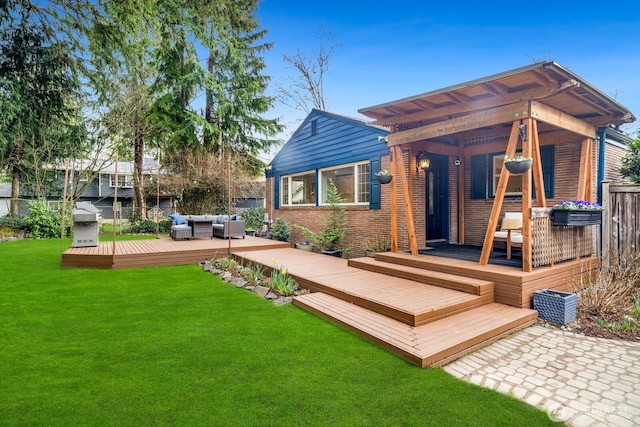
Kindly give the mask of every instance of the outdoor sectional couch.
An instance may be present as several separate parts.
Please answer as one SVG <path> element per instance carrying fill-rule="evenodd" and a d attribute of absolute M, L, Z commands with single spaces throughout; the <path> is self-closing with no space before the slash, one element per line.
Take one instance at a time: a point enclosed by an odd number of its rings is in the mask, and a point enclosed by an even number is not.
<path fill-rule="evenodd" d="M 231 215 L 231 222 L 227 221 L 227 215 L 188 215 L 172 214 L 170 217 L 172 221 L 170 233 L 170 237 L 175 240 L 196 238 L 199 237 L 204 237 L 235 238 L 244 238 L 245 234 L 245 221 L 241 216 Z"/>

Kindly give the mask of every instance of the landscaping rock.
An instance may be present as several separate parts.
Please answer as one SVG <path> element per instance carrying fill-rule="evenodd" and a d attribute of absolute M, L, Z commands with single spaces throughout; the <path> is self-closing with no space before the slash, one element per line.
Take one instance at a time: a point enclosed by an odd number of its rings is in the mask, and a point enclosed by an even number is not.
<path fill-rule="evenodd" d="M 283 306 L 281 305 L 287 304 L 292 302 L 292 297 L 281 297 L 274 300 L 274 304 L 278 306 Z"/>
<path fill-rule="evenodd" d="M 254 293 L 260 296 L 265 297 L 269 293 L 270 289 L 266 287 L 260 286 L 255 286 L 253 290 Z"/>

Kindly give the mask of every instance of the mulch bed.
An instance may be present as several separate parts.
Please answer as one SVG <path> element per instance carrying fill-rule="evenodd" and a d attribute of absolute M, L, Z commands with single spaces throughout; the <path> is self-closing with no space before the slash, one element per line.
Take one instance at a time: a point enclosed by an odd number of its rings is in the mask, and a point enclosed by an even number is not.
<path fill-rule="evenodd" d="M 572 331 L 588 336 L 629 341 L 640 341 L 640 327 L 633 330 L 626 331 L 624 330 L 615 330 L 602 327 L 597 324 L 597 318 L 595 316 L 580 318 L 576 321 L 576 326 L 572 327 Z M 609 319 L 609 321 L 616 321 L 620 324 L 624 319 Z"/>
<path fill-rule="evenodd" d="M 543 319 L 538 319 L 538 324 L 548 328 L 555 328 L 587 336 L 609 339 L 625 341 L 640 342 L 640 327 L 630 331 L 620 330 L 616 330 L 602 327 L 597 322 L 597 317 L 593 316 L 579 317 L 576 321 L 566 325 L 562 325 Z M 614 321 L 621 323 L 623 319 L 606 319 L 611 322 Z"/>

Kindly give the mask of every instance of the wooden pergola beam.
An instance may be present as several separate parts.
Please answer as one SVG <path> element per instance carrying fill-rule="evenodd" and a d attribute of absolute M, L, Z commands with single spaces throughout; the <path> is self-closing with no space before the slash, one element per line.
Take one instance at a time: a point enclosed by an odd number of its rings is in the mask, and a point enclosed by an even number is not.
<path fill-rule="evenodd" d="M 579 86 L 579 83 L 574 80 L 569 80 L 557 86 L 527 90 L 506 94 L 497 95 L 489 101 L 493 106 L 503 106 L 529 100 L 543 99 L 554 94 L 572 87 Z M 417 122 L 424 120 L 429 120 L 438 117 L 461 114 L 461 105 L 449 105 L 444 107 L 430 109 L 430 110 L 386 118 L 378 119 L 375 123 L 382 126 L 389 126 L 393 125 Z M 468 113 L 486 109 L 488 103 L 487 99 L 479 100 L 464 102 L 464 113 Z M 493 86 L 487 84 L 483 85 L 489 92 L 496 93 L 496 89 L 507 90 L 499 87 L 497 83 L 493 82 Z M 493 91 L 488 87 L 493 87 Z"/>
<path fill-rule="evenodd" d="M 404 131 L 394 133 L 387 136 L 387 141 L 389 146 L 399 145 L 443 136 L 475 129 L 487 126 L 491 126 L 509 122 L 529 116 L 529 101 L 527 101 L 494 108 L 490 108 L 482 111 L 432 124 Z"/>
<path fill-rule="evenodd" d="M 595 139 L 597 130 L 595 126 L 585 121 L 581 120 L 562 111 L 537 101 L 531 101 L 530 115 L 535 119 L 549 124 L 578 134 L 586 137 Z"/>

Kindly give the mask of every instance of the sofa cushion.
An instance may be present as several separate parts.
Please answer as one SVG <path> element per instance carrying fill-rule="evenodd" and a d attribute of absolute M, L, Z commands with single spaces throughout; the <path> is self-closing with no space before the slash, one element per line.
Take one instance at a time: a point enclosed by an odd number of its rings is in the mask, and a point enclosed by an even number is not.
<path fill-rule="evenodd" d="M 176 225 L 181 225 L 186 224 L 186 221 L 184 217 L 178 213 L 175 213 L 170 215 L 170 218 L 174 221 Z"/>

